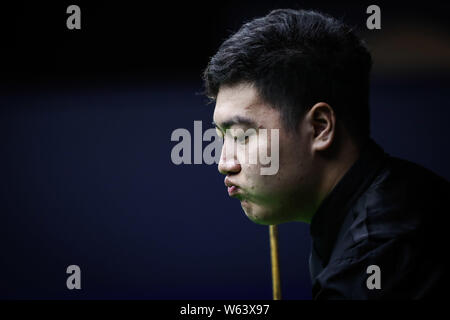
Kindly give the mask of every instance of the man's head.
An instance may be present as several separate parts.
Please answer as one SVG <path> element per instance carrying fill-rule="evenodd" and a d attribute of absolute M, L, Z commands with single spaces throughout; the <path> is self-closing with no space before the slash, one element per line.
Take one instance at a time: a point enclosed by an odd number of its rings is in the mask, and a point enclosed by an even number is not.
<path fill-rule="evenodd" d="M 275 10 L 266 16 L 249 22 L 223 43 L 208 65 L 204 73 L 206 94 L 216 101 L 214 121 L 224 139 L 224 145 L 218 170 L 227 176 L 226 181 L 239 187 L 236 193 L 248 217 L 257 223 L 272 224 L 290 221 L 309 221 L 322 200 L 354 160 L 358 149 L 369 139 L 369 108 L 368 103 L 371 57 L 363 42 L 343 23 L 333 18 L 313 11 Z M 225 131 L 229 129 L 257 129 L 257 137 L 262 129 L 268 129 L 268 144 L 254 143 L 248 147 L 246 152 L 251 154 L 262 148 L 271 148 L 270 129 L 279 129 L 279 171 L 274 175 L 261 175 L 261 165 L 244 162 L 243 148 L 237 147 L 235 156 L 228 156 L 226 151 L 237 138 Z M 249 143 L 248 139 L 239 140 L 243 146 Z"/>

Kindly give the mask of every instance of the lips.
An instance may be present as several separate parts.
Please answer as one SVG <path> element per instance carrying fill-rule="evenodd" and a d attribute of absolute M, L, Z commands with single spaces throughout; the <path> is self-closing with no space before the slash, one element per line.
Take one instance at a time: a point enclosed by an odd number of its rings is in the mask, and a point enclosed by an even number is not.
<path fill-rule="evenodd" d="M 229 196 L 233 196 L 239 193 L 240 189 L 239 186 L 234 183 L 226 177 L 224 181 L 225 185 L 227 188 L 227 189 Z"/>
<path fill-rule="evenodd" d="M 233 185 L 234 186 L 228 187 L 228 192 L 229 196 L 232 196 L 238 193 L 239 188 Z"/>

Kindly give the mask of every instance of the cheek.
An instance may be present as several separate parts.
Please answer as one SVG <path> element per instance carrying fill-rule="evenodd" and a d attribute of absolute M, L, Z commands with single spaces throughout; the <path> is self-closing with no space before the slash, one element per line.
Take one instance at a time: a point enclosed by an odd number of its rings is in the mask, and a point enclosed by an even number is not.
<path fill-rule="evenodd" d="M 298 171 L 302 164 L 305 159 L 305 150 L 302 150 L 303 145 L 299 141 L 297 137 L 285 136 L 283 135 L 280 139 L 280 147 L 279 152 L 280 156 L 279 161 L 280 159 L 280 170 L 286 171 L 290 174 L 298 173 Z"/>
<path fill-rule="evenodd" d="M 304 181 L 305 169 L 305 164 L 301 154 L 301 150 L 295 148 L 299 147 L 290 143 L 282 143 L 279 152 L 279 169 L 276 175 L 270 176 L 263 176 L 263 183 L 274 190 L 272 192 L 288 192 L 291 190 L 297 189 Z"/>
<path fill-rule="evenodd" d="M 245 182 L 247 190 L 252 193 L 261 193 L 264 189 L 264 182 L 263 180 L 265 176 L 260 175 L 261 170 L 261 166 L 259 160 L 258 150 L 257 146 L 252 146 L 246 150 L 245 158 L 242 150 L 241 155 L 239 160 L 241 165 L 241 172 L 245 178 Z"/>
<path fill-rule="evenodd" d="M 260 172 L 259 165 L 255 164 L 241 164 L 241 171 L 245 177 L 248 187 L 252 189 L 252 190 L 257 189 L 259 189 L 261 184 L 261 177 Z"/>
<path fill-rule="evenodd" d="M 259 151 L 259 147 L 256 141 L 257 140 L 248 140 L 250 141 L 246 144 L 238 144 L 237 147 L 237 156 L 238 160 L 241 165 L 242 168 L 251 169 L 255 167 L 259 166 L 259 158 L 260 160 L 258 149 Z"/>
<path fill-rule="evenodd" d="M 302 179 L 302 172 L 303 168 L 300 149 L 297 142 L 292 139 L 286 139 L 285 135 L 279 138 L 278 150 L 272 150 L 279 153 L 279 171 L 274 175 L 261 175 L 261 167 L 267 167 L 270 165 L 261 165 L 261 154 L 273 159 L 271 147 L 273 140 L 270 139 L 271 134 L 268 134 L 269 141 L 260 138 L 255 141 L 251 141 L 246 145 L 238 145 L 237 149 L 239 161 L 241 165 L 241 172 L 245 177 L 248 189 L 261 194 L 277 194 L 286 192 L 298 186 Z M 254 163 L 252 159 L 258 160 Z"/>

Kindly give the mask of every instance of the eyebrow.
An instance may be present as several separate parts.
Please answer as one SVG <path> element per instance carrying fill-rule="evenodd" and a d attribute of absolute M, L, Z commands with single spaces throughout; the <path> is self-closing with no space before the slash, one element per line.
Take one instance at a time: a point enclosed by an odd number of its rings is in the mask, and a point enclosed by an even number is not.
<path fill-rule="evenodd" d="M 234 125 L 242 124 L 245 125 L 252 127 L 257 127 L 257 125 L 252 119 L 241 116 L 235 116 L 219 124 L 212 121 L 212 124 L 219 128 L 220 129 L 227 129 Z"/>

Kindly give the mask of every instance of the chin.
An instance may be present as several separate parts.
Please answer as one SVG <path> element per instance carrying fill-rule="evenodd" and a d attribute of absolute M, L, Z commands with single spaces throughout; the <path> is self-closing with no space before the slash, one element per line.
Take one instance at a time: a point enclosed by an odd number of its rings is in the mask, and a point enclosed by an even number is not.
<path fill-rule="evenodd" d="M 262 225 L 272 225 L 282 223 L 278 217 L 277 219 L 277 214 L 266 209 L 261 208 L 251 203 L 242 200 L 241 205 L 247 217 L 253 222 Z"/>

